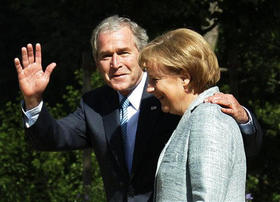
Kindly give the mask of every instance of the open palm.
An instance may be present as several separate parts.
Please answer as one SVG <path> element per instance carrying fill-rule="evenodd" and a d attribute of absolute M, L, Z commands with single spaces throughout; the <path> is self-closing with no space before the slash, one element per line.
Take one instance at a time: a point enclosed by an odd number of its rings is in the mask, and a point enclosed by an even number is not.
<path fill-rule="evenodd" d="M 15 59 L 15 66 L 17 70 L 19 85 L 24 97 L 25 101 L 27 102 L 37 100 L 35 101 L 40 101 L 43 93 L 47 86 L 49 82 L 50 76 L 52 72 L 56 65 L 55 63 L 52 63 L 48 65 L 45 71 L 43 71 L 41 63 L 41 48 L 40 44 L 36 44 L 36 47 L 35 56 L 34 58 L 33 48 L 31 44 L 27 44 L 27 48 L 25 47 L 22 48 L 22 66 L 18 58 Z"/>

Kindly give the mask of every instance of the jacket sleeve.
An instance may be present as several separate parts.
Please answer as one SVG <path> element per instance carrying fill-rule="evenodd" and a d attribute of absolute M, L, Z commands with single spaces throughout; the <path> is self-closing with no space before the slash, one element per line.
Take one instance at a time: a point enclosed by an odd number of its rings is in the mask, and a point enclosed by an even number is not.
<path fill-rule="evenodd" d="M 191 127 L 188 145 L 189 146 L 187 168 L 189 171 L 187 177 L 191 183 L 191 187 L 190 188 L 193 201 L 227 201 L 230 191 L 236 192 L 232 196 L 237 198 L 230 199 L 237 202 L 239 198 L 244 198 L 246 173 L 246 162 L 244 148 L 241 134 L 238 125 L 231 117 L 221 113 L 219 107 L 209 105 L 206 107 L 194 110 L 191 120 Z M 232 186 L 233 176 L 238 180 L 239 185 Z M 239 166 L 239 170 L 235 168 Z"/>
<path fill-rule="evenodd" d="M 85 148 L 89 146 L 89 142 L 86 133 L 86 124 L 83 106 L 84 104 L 81 99 L 80 105 L 76 111 L 61 119 L 57 120 L 54 119 L 47 110 L 46 106 L 44 104 L 38 118 L 34 125 L 29 128 L 25 128 L 25 132 L 27 141 L 29 141 L 34 149 L 46 151 L 50 151 L 71 150 L 76 149 Z"/>
<path fill-rule="evenodd" d="M 252 124 L 254 128 L 254 133 L 252 134 L 248 134 L 242 133 L 243 138 L 246 155 L 247 159 L 252 159 L 258 155 L 261 149 L 262 141 L 263 137 L 263 133 L 260 125 L 254 114 L 248 110 L 252 118 Z M 242 130 L 240 131 L 242 132 Z"/>

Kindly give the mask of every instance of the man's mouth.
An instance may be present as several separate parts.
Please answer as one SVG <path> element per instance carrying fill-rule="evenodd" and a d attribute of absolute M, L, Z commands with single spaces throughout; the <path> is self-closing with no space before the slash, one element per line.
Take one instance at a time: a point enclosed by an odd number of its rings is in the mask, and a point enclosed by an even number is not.
<path fill-rule="evenodd" d="M 111 77 L 114 78 L 120 78 L 126 76 L 128 74 L 115 74 Z"/>

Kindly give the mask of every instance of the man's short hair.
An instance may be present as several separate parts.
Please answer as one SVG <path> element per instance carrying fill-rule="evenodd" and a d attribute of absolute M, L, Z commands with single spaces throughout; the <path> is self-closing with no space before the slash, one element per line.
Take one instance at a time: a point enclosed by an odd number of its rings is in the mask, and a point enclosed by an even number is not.
<path fill-rule="evenodd" d="M 93 30 L 91 38 L 91 43 L 93 54 L 94 59 L 96 60 L 98 55 L 98 45 L 97 41 L 98 37 L 101 32 L 112 31 L 117 31 L 123 27 L 127 27 L 131 29 L 133 36 L 134 34 L 135 45 L 139 52 L 146 45 L 148 41 L 148 37 L 145 29 L 144 29 L 136 23 L 131 20 L 129 18 L 121 17 L 117 16 L 119 15 L 115 15 L 109 17 L 105 19 Z"/>

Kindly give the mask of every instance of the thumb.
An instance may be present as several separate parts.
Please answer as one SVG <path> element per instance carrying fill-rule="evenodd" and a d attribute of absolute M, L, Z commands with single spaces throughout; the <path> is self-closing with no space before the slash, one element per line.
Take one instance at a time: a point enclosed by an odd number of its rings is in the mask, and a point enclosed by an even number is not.
<path fill-rule="evenodd" d="M 56 63 L 52 63 L 48 65 L 45 71 L 45 76 L 47 76 L 49 78 L 52 72 L 56 66 Z"/>
<path fill-rule="evenodd" d="M 234 110 L 230 108 L 221 108 L 221 111 L 229 115 L 233 116 L 234 114 Z"/>

